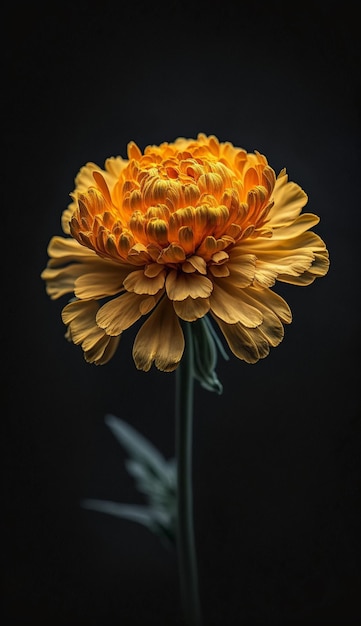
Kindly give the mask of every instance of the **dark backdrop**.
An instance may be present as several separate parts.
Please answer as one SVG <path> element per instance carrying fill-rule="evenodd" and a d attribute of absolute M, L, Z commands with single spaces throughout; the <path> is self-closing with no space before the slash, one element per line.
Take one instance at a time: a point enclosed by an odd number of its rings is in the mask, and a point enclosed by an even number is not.
<path fill-rule="evenodd" d="M 122 502 L 141 501 L 124 466 L 124 453 L 103 422 L 109 411 L 128 421 L 154 442 L 168 458 L 174 454 L 174 374 L 137 372 L 130 356 L 134 332 L 128 330 L 113 361 L 101 368 L 86 364 L 80 349 L 66 342 L 60 314 L 64 302 L 50 302 L 39 275 L 47 262 L 46 246 L 52 234 L 61 234 L 60 219 L 79 168 L 90 159 L 102 166 L 108 155 L 126 155 L 126 144 L 133 139 L 141 146 L 205 132 L 244 148 L 263 152 L 277 172 L 282 168 L 309 193 L 308 210 L 322 217 L 316 230 L 327 243 L 332 263 L 328 275 L 307 288 L 281 286 L 277 289 L 288 301 L 295 316 L 282 344 L 258 365 L 246 365 L 235 358 L 219 363 L 218 372 L 225 389 L 220 398 L 197 387 L 195 403 L 194 448 L 195 523 L 205 626 L 285 626 L 354 625 L 360 617 L 360 553 L 359 530 L 360 497 L 359 268 L 360 215 L 359 36 L 354 2 L 251 3 L 241 2 L 189 3 L 169 2 L 10 4 L 2 17 L 3 186 L 2 216 L 3 282 L 3 385 L 5 389 L 3 510 L 4 532 L 3 603 L 6 624 L 103 625 L 181 624 L 176 557 L 143 527 L 80 509 L 82 497 L 110 498 Z"/>

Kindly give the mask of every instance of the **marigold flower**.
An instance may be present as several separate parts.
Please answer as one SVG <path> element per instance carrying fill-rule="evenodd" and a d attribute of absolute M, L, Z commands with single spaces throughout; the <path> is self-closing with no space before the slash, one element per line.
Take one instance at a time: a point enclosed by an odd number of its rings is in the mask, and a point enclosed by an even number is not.
<path fill-rule="evenodd" d="M 54 236 L 47 249 L 50 259 L 42 274 L 49 296 L 55 299 L 70 293 L 76 296 L 63 309 L 62 318 L 67 327 L 67 338 L 80 345 L 88 362 L 104 364 L 113 356 L 123 332 L 144 316 L 145 321 L 138 331 L 133 346 L 133 356 L 137 369 L 148 371 L 153 363 L 162 371 L 173 371 L 183 356 L 184 340 L 180 320 L 191 322 L 210 314 L 223 334 L 232 352 L 239 358 L 253 364 L 268 354 L 271 347 L 279 344 L 284 334 L 284 324 L 291 323 L 291 312 L 286 302 L 271 289 L 277 280 L 297 285 L 308 285 L 328 271 L 329 259 L 325 243 L 318 235 L 309 230 L 320 221 L 316 215 L 301 212 L 307 201 L 307 195 L 295 182 L 289 182 L 285 169 L 277 177 L 264 156 L 258 152 L 248 153 L 229 142 L 220 143 L 216 137 L 199 134 L 197 139 L 178 138 L 175 142 L 146 147 L 143 154 L 134 141 L 128 144 L 128 160 L 118 157 L 106 159 L 104 170 L 91 162 L 82 167 L 76 178 L 71 202 L 62 217 L 62 226 L 67 237 Z"/>

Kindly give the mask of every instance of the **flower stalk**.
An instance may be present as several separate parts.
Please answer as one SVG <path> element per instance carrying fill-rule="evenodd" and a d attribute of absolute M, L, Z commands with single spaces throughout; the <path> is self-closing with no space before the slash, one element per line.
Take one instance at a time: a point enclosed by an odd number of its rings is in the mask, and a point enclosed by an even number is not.
<path fill-rule="evenodd" d="M 176 372 L 175 412 L 176 440 L 177 478 L 177 544 L 181 597 L 182 604 L 186 626 L 201 626 L 201 614 L 198 585 L 198 577 L 193 518 L 192 460 L 193 422 L 194 374 L 194 353 L 192 333 L 189 323 L 184 323 L 186 345 L 185 352 Z"/>

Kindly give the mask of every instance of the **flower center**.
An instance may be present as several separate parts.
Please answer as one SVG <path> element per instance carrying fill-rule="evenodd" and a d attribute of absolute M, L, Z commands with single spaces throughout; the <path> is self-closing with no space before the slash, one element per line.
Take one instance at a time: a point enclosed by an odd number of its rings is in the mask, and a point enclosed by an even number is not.
<path fill-rule="evenodd" d="M 170 146 L 146 150 L 143 156 L 135 145 L 129 148 L 130 159 L 110 189 L 100 172 L 93 172 L 94 186 L 78 196 L 78 206 L 71 220 L 71 234 L 82 244 L 92 249 L 101 256 L 112 260 L 139 266 L 155 263 L 181 269 L 186 272 L 199 271 L 204 274 L 207 264 L 222 264 L 228 257 L 227 250 L 242 238 L 258 235 L 267 236 L 266 222 L 268 213 L 272 205 L 271 196 L 275 181 L 274 171 L 263 162 L 257 162 L 254 154 L 247 167 L 242 161 L 242 173 L 237 158 L 233 163 L 224 158 L 219 159 L 211 154 L 198 156 L 190 151 L 172 151 Z"/>

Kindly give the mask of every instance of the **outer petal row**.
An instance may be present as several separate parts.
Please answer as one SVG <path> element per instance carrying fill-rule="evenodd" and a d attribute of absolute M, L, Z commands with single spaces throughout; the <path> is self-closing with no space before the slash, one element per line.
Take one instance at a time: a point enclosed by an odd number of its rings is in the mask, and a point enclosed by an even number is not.
<path fill-rule="evenodd" d="M 64 322 L 68 327 L 66 337 L 77 345 L 81 345 L 86 360 L 91 363 L 100 364 L 105 364 L 112 358 L 119 344 L 120 336 L 116 337 L 110 337 L 96 324 L 95 319 L 96 313 L 98 309 L 98 304 L 94 301 L 79 301 L 70 302 L 62 311 L 62 318 Z"/>
<path fill-rule="evenodd" d="M 96 316 L 96 322 L 108 335 L 115 336 L 119 335 L 125 330 L 130 327 L 144 315 L 153 309 L 160 297 L 160 293 L 156 296 L 140 295 L 128 292 L 126 292 L 121 295 L 109 301 L 100 308 Z"/>
<path fill-rule="evenodd" d="M 283 323 L 290 323 L 292 318 L 290 310 L 286 302 L 279 296 L 272 291 L 251 287 L 244 290 L 243 295 L 245 300 L 257 307 L 262 315 L 262 323 L 256 328 L 248 328 L 239 322 L 231 324 L 227 323 L 212 312 L 213 316 L 225 338 L 232 352 L 239 358 L 249 363 L 254 363 L 267 356 L 271 347 L 275 347 L 282 341 L 284 334 Z"/>
<path fill-rule="evenodd" d="M 178 318 L 173 309 L 172 304 L 167 298 L 163 298 L 155 310 L 145 322 L 140 329 L 135 339 L 133 350 L 133 357 L 137 368 L 141 370 L 147 371 L 151 368 L 153 361 L 159 370 L 168 372 L 172 371 L 176 368 L 182 357 L 185 343 L 183 333 Z"/>
<path fill-rule="evenodd" d="M 288 177 L 285 171 L 282 171 L 276 181 L 273 193 L 274 206 L 270 209 L 268 216 L 268 225 L 274 228 L 279 228 L 290 224 L 294 222 L 300 214 L 308 199 L 307 195 L 300 186 L 293 182 L 288 182 Z"/>

